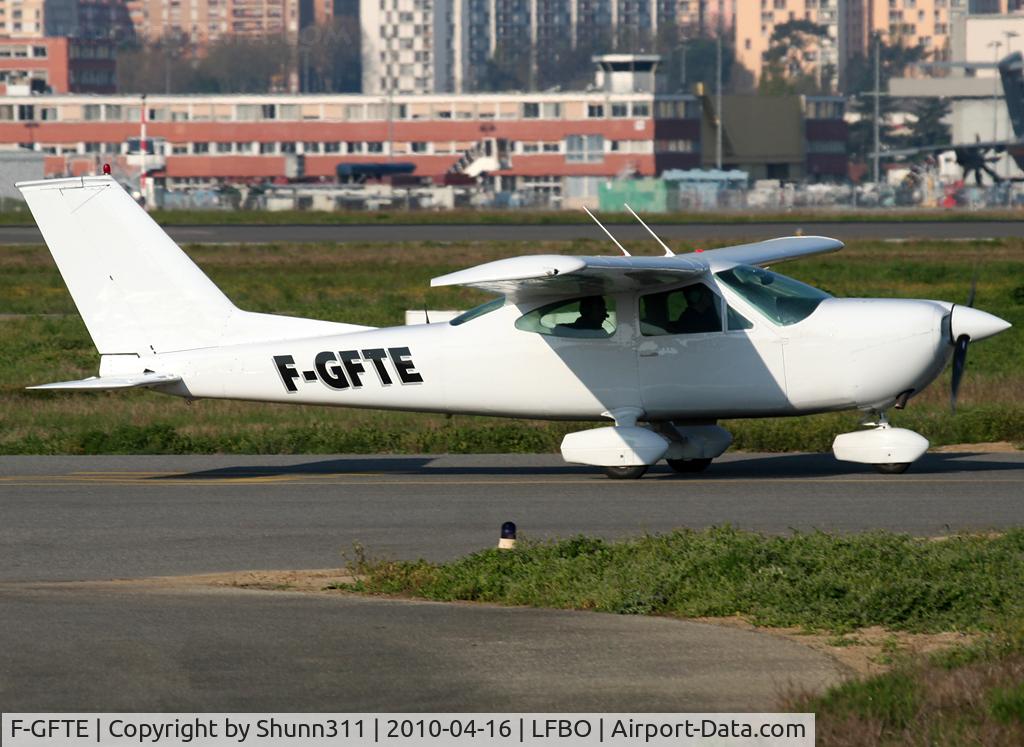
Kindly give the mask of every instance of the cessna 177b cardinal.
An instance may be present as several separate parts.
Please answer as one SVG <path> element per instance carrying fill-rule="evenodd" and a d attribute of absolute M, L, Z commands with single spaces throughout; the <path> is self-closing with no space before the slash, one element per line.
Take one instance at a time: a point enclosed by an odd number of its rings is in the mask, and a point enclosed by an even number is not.
<path fill-rule="evenodd" d="M 767 265 L 841 249 L 840 241 L 821 237 L 792 237 L 675 256 L 667 246 L 662 257 L 534 255 L 495 261 L 433 279 L 432 286 L 465 285 L 500 295 L 449 322 L 382 329 L 239 310 L 112 178 L 101 176 L 26 182 L 19 186 L 100 354 L 99 376 L 30 388 L 49 390 L 93 390 L 141 387 L 189 399 L 213 398 L 550 419 L 608 421 L 612 424 L 567 435 L 560 448 L 566 461 L 602 467 L 610 477 L 638 477 L 661 459 L 680 472 L 701 471 L 732 442 L 718 419 L 797 415 L 847 409 L 864 410 L 874 427 L 836 437 L 833 449 L 838 459 L 872 464 L 884 472 L 901 472 L 925 451 L 929 443 L 917 433 L 890 426 L 884 414 L 924 389 L 954 357 L 954 397 L 969 344 L 1009 328 L 1008 322 L 967 305 L 925 300 L 840 298 L 766 269 Z"/>

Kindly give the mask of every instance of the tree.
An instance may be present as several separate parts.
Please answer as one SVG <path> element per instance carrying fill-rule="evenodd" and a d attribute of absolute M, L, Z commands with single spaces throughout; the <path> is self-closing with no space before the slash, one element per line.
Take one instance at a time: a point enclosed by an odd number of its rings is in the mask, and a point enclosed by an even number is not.
<path fill-rule="evenodd" d="M 850 110 L 859 116 L 859 120 L 849 126 L 849 153 L 856 158 L 867 159 L 874 150 L 874 98 L 873 94 L 875 78 L 874 57 L 875 44 L 879 45 L 879 80 L 881 92 L 887 90 L 889 81 L 892 77 L 904 74 L 908 67 L 925 59 L 927 52 L 923 45 L 907 47 L 900 43 L 892 45 L 883 42 L 877 33 L 870 43 L 870 61 L 863 55 L 857 55 L 852 58 L 847 68 L 846 91 L 852 95 Z M 903 109 L 902 102 L 883 93 L 879 98 L 879 143 L 883 150 L 908 146 L 908 139 L 899 137 L 889 122 L 892 114 Z"/>
<path fill-rule="evenodd" d="M 360 32 L 357 19 L 350 16 L 340 16 L 329 25 L 306 27 L 294 42 L 279 34 L 256 37 L 226 36 L 201 48 L 181 35 L 169 35 L 160 39 L 124 46 L 118 54 L 119 92 L 213 93 L 261 93 L 290 90 L 296 80 L 303 91 L 344 92 L 360 91 L 361 85 L 361 69 Z"/>
<path fill-rule="evenodd" d="M 527 39 L 525 46 L 515 45 L 515 49 L 506 44 L 498 44 L 491 58 L 487 60 L 482 69 L 477 71 L 473 87 L 477 92 L 493 92 L 530 89 L 530 64 L 533 54 Z"/>
<path fill-rule="evenodd" d="M 759 86 L 759 92 L 767 94 L 811 94 L 831 91 L 834 66 L 822 64 L 821 57 L 824 44 L 823 40 L 828 38 L 828 27 L 802 19 L 785 22 L 774 27 L 769 48 L 765 55 L 765 61 Z M 812 54 L 816 54 L 818 59 L 811 59 Z"/>
<path fill-rule="evenodd" d="M 300 32 L 295 50 L 299 90 L 305 92 L 360 92 L 362 84 L 361 30 L 357 16 L 344 15 L 335 17 L 330 23 L 308 26 Z"/>
<path fill-rule="evenodd" d="M 922 43 L 909 48 L 900 42 L 896 44 L 886 44 L 877 34 L 872 37 L 867 55 L 858 53 L 852 56 L 847 66 L 844 90 L 847 95 L 854 95 L 874 89 L 874 45 L 878 42 L 880 65 L 879 74 L 883 91 L 888 87 L 888 82 L 891 78 L 904 75 L 910 67 L 925 60 L 928 53 Z"/>
<path fill-rule="evenodd" d="M 929 147 L 950 142 L 950 127 L 943 121 L 950 113 L 950 105 L 947 100 L 938 98 L 922 98 L 917 101 L 913 109 L 916 120 L 913 125 L 911 134 L 908 140 L 908 145 L 912 147 Z"/>

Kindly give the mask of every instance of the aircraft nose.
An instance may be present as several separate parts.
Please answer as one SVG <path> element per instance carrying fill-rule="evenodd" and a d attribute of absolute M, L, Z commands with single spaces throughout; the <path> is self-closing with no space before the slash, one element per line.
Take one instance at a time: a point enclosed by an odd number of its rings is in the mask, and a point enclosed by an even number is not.
<path fill-rule="evenodd" d="M 966 335 L 972 342 L 992 336 L 1006 330 L 1012 326 L 1009 322 L 986 312 L 968 306 L 954 305 L 950 322 L 951 343 L 955 343 L 961 336 Z"/>

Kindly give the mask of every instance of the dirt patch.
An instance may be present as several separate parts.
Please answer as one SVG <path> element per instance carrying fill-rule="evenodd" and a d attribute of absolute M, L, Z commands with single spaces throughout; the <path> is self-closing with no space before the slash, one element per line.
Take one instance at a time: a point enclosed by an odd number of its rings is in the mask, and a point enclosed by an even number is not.
<path fill-rule="evenodd" d="M 323 592 L 330 583 L 354 583 L 355 577 L 345 569 L 316 569 L 314 570 L 268 570 L 203 574 L 118 581 L 117 584 L 132 585 L 144 585 L 150 588 L 168 589 L 173 588 L 218 587 L 311 593 Z"/>
<path fill-rule="evenodd" d="M 697 622 L 735 627 L 761 633 L 783 637 L 829 655 L 854 674 L 861 676 L 869 676 L 886 672 L 898 661 L 906 657 L 916 657 L 926 655 L 958 645 L 971 643 L 979 637 L 975 634 L 956 632 L 928 633 L 923 634 L 892 631 L 876 626 L 860 629 L 844 635 L 809 633 L 799 628 L 776 628 L 755 626 L 740 617 L 724 618 L 696 618 Z"/>

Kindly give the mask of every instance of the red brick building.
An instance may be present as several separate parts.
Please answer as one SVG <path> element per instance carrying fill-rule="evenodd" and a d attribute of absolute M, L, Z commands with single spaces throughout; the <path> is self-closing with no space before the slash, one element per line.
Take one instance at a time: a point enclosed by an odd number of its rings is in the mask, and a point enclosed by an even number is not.
<path fill-rule="evenodd" d="M 494 177 L 499 188 L 571 197 L 596 194 L 598 181 L 625 175 L 657 176 L 666 170 L 699 168 L 715 146 L 698 98 L 681 94 L 587 92 L 409 96 L 321 95 L 159 95 L 146 98 L 147 137 L 160 138 L 160 153 L 147 158 L 147 171 L 168 187 L 279 181 L 294 178 L 335 181 L 338 164 L 403 162 L 415 164 L 415 175 L 440 182 L 451 172 Z M 8 96 L 0 99 L 0 143 L 21 144 L 47 153 L 47 175 L 90 173 L 128 153 L 128 139 L 140 137 L 141 96 Z M 846 174 L 841 102 L 828 98 L 826 107 L 807 99 L 792 122 L 794 165 L 788 178 L 841 178 Z M 755 170 L 758 166 L 728 159 L 730 167 Z M 753 132 L 751 148 L 762 141 Z"/>
<path fill-rule="evenodd" d="M 19 38 L 0 37 L 0 95 L 27 95 L 33 93 L 113 93 L 116 89 L 116 62 L 114 45 L 108 41 L 71 39 L 63 37 Z"/>
<path fill-rule="evenodd" d="M 417 176 L 441 180 L 450 170 L 484 171 L 504 181 L 504 187 L 562 189 L 574 177 L 610 178 L 625 173 L 653 176 L 668 168 L 695 168 L 700 160 L 700 110 L 697 98 L 680 95 L 586 93 L 385 97 L 349 95 L 305 95 L 151 96 L 146 99 L 147 136 L 165 140 L 163 157 L 150 159 L 149 169 L 169 187 L 227 182 L 254 182 L 284 178 L 292 161 L 301 156 L 306 179 L 334 179 L 339 163 L 412 162 Z M 0 101 L 0 143 L 22 143 L 50 154 L 46 172 L 53 175 L 92 169 L 101 161 L 127 152 L 126 140 L 140 136 L 140 96 L 9 97 Z"/>

